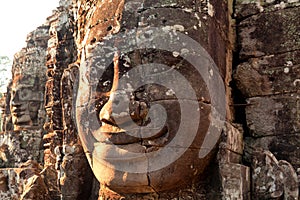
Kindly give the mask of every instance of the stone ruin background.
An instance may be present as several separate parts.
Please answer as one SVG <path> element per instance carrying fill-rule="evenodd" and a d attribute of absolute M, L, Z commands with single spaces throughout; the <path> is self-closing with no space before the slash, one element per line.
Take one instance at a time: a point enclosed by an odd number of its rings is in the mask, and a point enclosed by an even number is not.
<path fill-rule="evenodd" d="M 116 2 L 125 6 L 122 15 L 133 27 L 139 25 L 133 19 L 137 17 L 152 25 L 165 25 L 183 24 L 188 33 L 198 37 L 199 41 L 210 54 L 219 68 L 226 87 L 227 101 L 227 121 L 220 139 L 214 162 L 210 165 L 205 181 L 194 183 L 191 187 L 157 194 L 105 194 L 100 190 L 100 186 L 93 174 L 84 155 L 72 116 L 73 87 L 78 68 L 82 48 L 90 42 L 102 39 L 103 35 L 94 30 L 102 30 L 106 34 L 114 29 L 109 29 L 106 21 L 95 22 L 96 10 L 105 7 L 109 9 L 113 1 L 61 0 L 60 5 L 47 20 L 44 24 L 29 34 L 27 38 L 27 46 L 15 54 L 12 70 L 12 81 L 8 87 L 5 97 L 1 99 L 2 118 L 0 141 L 0 199 L 81 199 L 121 199 L 121 195 L 126 199 L 293 199 L 299 199 L 300 162 L 300 22 L 300 0 L 235 0 L 164 0 L 160 1 L 128 0 Z M 34 104 L 37 110 L 22 112 L 22 123 L 16 125 L 15 112 L 20 112 L 22 104 Z M 24 98 L 23 87 L 32 88 L 35 92 Z"/>

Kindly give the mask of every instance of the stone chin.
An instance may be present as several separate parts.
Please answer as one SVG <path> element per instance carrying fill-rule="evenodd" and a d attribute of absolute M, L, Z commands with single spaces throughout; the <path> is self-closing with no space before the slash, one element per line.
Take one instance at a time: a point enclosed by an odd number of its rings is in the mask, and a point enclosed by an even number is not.
<path fill-rule="evenodd" d="M 187 185 L 191 185 L 193 181 L 200 178 L 204 171 L 210 159 L 211 155 L 210 155 L 205 159 L 198 159 L 199 150 L 193 149 L 187 149 L 185 153 L 177 160 L 165 167 L 156 171 L 147 172 L 147 168 L 151 165 L 146 154 L 139 157 L 111 161 L 107 161 L 107 159 L 99 159 L 99 157 L 103 156 L 103 152 L 107 150 L 110 151 L 110 147 L 99 145 L 94 151 L 91 160 L 91 165 L 94 173 L 99 182 L 115 192 L 122 193 L 145 193 L 160 192 L 178 188 L 182 188 Z M 131 171 L 130 172 L 115 170 L 121 166 L 132 166 L 132 169 L 145 170 L 146 172 L 142 173 L 135 173 Z M 127 152 L 118 152 L 122 155 Z M 98 157 L 99 153 L 102 155 Z"/>
<path fill-rule="evenodd" d="M 20 116 L 17 116 L 21 114 L 18 113 L 12 113 L 12 120 L 15 125 L 18 126 L 22 127 L 23 126 L 30 125 L 31 121 L 30 115 L 29 114 L 25 114 Z"/>
<path fill-rule="evenodd" d="M 21 130 L 29 128 L 32 126 L 32 121 L 29 112 L 28 112 L 25 110 L 21 111 L 16 109 L 19 109 L 20 108 L 12 107 L 11 111 L 12 110 L 13 112 L 11 113 L 12 117 L 12 121 L 14 125 L 14 130 Z"/>

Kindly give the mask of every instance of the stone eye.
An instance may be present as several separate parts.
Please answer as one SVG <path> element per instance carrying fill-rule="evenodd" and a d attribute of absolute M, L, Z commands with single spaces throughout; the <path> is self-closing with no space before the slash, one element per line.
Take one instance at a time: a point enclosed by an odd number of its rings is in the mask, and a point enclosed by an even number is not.
<path fill-rule="evenodd" d="M 111 90 L 113 81 L 114 73 L 113 66 L 112 64 L 106 68 L 99 80 L 97 87 L 97 92 L 104 93 L 109 92 Z"/>
<path fill-rule="evenodd" d="M 23 89 L 19 94 L 19 99 L 22 100 L 27 100 L 31 97 L 32 91 L 28 89 Z"/>

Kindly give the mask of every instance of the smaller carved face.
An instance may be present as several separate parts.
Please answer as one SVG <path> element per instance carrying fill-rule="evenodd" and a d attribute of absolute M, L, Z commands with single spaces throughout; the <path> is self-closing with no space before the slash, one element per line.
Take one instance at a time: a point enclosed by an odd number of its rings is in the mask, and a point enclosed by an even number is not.
<path fill-rule="evenodd" d="M 32 85 L 24 84 L 26 77 L 21 77 L 18 81 L 17 81 L 13 84 L 10 105 L 11 113 L 14 126 L 14 130 L 21 130 L 29 126 L 37 126 L 39 125 L 38 118 L 38 112 L 42 104 L 43 94 L 42 90 L 39 90 L 39 87 L 35 84 Z M 36 83 L 36 80 L 32 81 Z M 28 78 L 33 78 L 31 77 L 27 77 Z"/>

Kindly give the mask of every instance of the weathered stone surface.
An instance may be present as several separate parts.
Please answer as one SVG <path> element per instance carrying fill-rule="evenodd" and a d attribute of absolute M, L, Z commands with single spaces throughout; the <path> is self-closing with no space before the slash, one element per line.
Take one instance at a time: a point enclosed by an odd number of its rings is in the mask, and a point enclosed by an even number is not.
<path fill-rule="evenodd" d="M 262 149 L 271 151 L 279 160 L 285 160 L 292 164 L 295 169 L 296 169 L 300 168 L 300 157 L 299 144 L 300 138 L 299 134 L 291 134 L 289 135 L 287 134 L 284 135 L 272 136 L 257 138 L 246 138 L 245 153 L 246 151 L 244 158 L 247 162 L 251 162 L 250 158 L 253 153 L 256 149 L 262 148 Z"/>
<path fill-rule="evenodd" d="M 299 0 L 284 0 L 280 1 L 272 0 L 247 0 L 249 1 L 241 0 L 237 0 L 235 6 L 236 10 L 235 15 L 238 20 L 242 20 L 249 17 L 253 15 L 256 15 L 263 12 L 272 12 L 280 10 L 287 8 L 291 8 L 300 6 L 300 4 Z"/>
<path fill-rule="evenodd" d="M 35 175 L 27 179 L 27 182 L 25 186 L 24 187 L 24 191 L 22 195 L 21 196 L 20 200 L 26 200 L 37 199 L 46 200 L 50 200 L 50 196 L 49 196 L 47 187 L 42 177 L 37 175 Z"/>
<path fill-rule="evenodd" d="M 279 95 L 271 97 L 259 97 L 251 98 L 247 100 L 249 105 L 246 108 L 247 123 L 250 131 L 251 135 L 257 137 L 261 137 L 275 135 L 287 135 L 292 134 L 299 133 L 300 128 L 299 119 L 299 96 L 296 94 L 290 94 L 288 95 Z"/>
<path fill-rule="evenodd" d="M 4 200 L 15 200 L 20 199 L 25 200 L 29 200 L 37 198 L 43 200 L 49 200 L 50 198 L 47 187 L 45 185 L 43 177 L 39 174 L 41 170 L 41 166 L 37 162 L 33 161 L 29 161 L 19 168 L 12 168 L 0 169 L 0 183 L 1 187 L 0 198 Z"/>
<path fill-rule="evenodd" d="M 251 177 L 250 176 L 250 168 L 241 164 L 231 163 L 227 162 L 229 163 L 221 163 L 220 166 L 220 172 L 222 187 L 222 199 L 244 199 L 246 200 L 251 199 L 250 196 L 251 191 L 250 182 Z"/>
<path fill-rule="evenodd" d="M 253 192 L 255 198 L 260 199 L 280 198 L 280 197 L 284 196 L 284 199 L 298 199 L 299 193 L 297 175 L 293 167 L 286 161 L 280 160 L 279 162 L 271 152 L 267 151 L 258 150 L 253 154 L 252 167 L 253 172 L 252 175 L 253 184 L 252 188 Z"/>
<path fill-rule="evenodd" d="M 78 138 L 75 125 L 72 119 L 73 87 L 76 76 L 75 68 L 68 66 L 77 60 L 77 51 L 75 45 L 75 41 L 73 36 L 75 31 L 73 14 L 72 9 L 72 1 L 60 1 L 60 7 L 48 19 L 50 25 L 48 45 L 46 66 L 48 67 L 45 97 L 45 106 L 48 119 L 44 126 L 48 133 L 44 137 L 44 145 L 45 149 L 44 153 L 45 171 L 44 173 L 46 184 L 49 189 L 51 198 L 54 199 L 87 199 L 90 195 L 90 191 L 92 182 L 88 180 L 93 178 Z"/>
<path fill-rule="evenodd" d="M 247 62 L 242 63 L 238 66 L 234 76 L 237 85 L 245 97 L 252 97 L 269 95 L 274 94 L 279 94 L 290 93 L 299 91 L 299 79 L 298 75 L 299 73 L 300 55 L 300 51 L 296 50 L 298 51 L 294 51 L 281 54 L 272 55 L 249 59 Z"/>
<path fill-rule="evenodd" d="M 145 0 L 143 7 L 138 8 L 140 9 L 144 8 L 145 9 L 169 7 L 180 8 L 184 8 L 191 9 L 195 10 L 196 2 L 193 0 L 165 0 L 159 1 L 160 0 L 155 0 L 150 2 L 146 1 Z M 128 3 L 130 5 L 135 5 L 139 2 L 137 1 L 133 1 Z"/>
<path fill-rule="evenodd" d="M 268 13 L 268 12 L 252 16 L 242 21 L 239 25 L 239 36 L 241 45 L 240 56 L 242 60 L 253 57 L 259 57 L 264 56 L 284 53 L 299 50 L 300 46 L 299 28 L 300 24 L 298 19 L 298 15 L 300 11 L 300 7 L 294 7 L 294 8 L 278 10 L 278 11 Z"/>
<path fill-rule="evenodd" d="M 271 57 L 265 57 L 262 59 L 252 59 L 248 62 L 240 64 L 238 67 L 234 76 L 238 87 L 241 90 L 245 97 L 251 97 L 264 96 L 274 94 L 297 93 L 295 92 L 299 91 L 300 83 L 299 85 L 300 78 L 299 74 L 300 70 L 300 65 L 294 65 L 292 61 L 287 61 L 284 65 L 280 66 L 268 66 L 268 68 L 264 68 L 264 66 L 259 64 L 265 61 L 267 62 L 267 58 Z M 276 57 L 274 59 L 278 60 Z"/>
<path fill-rule="evenodd" d="M 28 160 L 34 160 L 38 162 L 42 162 L 43 158 L 42 140 L 43 130 L 25 130 L 21 131 L 12 132 L 14 131 L 2 133 L 0 137 L 1 151 L 1 167 L 17 167 L 24 162 Z"/>
<path fill-rule="evenodd" d="M 226 128 L 225 128 L 223 133 L 221 136 L 221 140 L 219 146 L 218 157 L 218 161 L 221 163 L 241 163 L 242 156 L 244 147 L 243 136 L 243 130 L 240 124 L 233 124 L 226 123 Z"/>
<path fill-rule="evenodd" d="M 260 1 L 252 0 L 250 1 L 236 1 L 236 8 L 237 28 L 239 52 L 239 60 L 237 60 L 237 67 L 233 75 L 236 85 L 245 99 L 245 127 L 248 134 L 245 140 L 245 153 L 243 158 L 246 162 L 251 163 L 253 173 L 252 178 L 252 193 L 254 198 L 261 199 L 268 199 L 272 198 L 277 199 L 299 199 L 298 189 L 299 185 L 295 172 L 299 167 L 299 117 L 298 110 L 299 86 L 298 82 L 299 76 L 299 29 L 300 25 L 298 19 L 300 2 L 298 0 L 294 1 Z"/>
<path fill-rule="evenodd" d="M 5 95 L 4 93 L 0 99 L 0 132 L 4 132 L 4 127 L 6 115 L 5 113 L 6 103 L 5 104 L 6 96 L 7 95 L 5 92 Z"/>
<path fill-rule="evenodd" d="M 217 154 L 219 169 L 219 175 L 222 199 L 250 199 L 250 191 L 251 193 L 250 182 L 251 179 L 250 174 L 250 168 L 241 164 L 242 160 L 242 156 L 244 148 L 243 135 L 243 130 L 240 124 L 232 124 L 226 123 L 226 127 L 221 137 L 221 142 L 220 140 L 218 155 Z"/>

